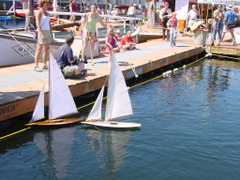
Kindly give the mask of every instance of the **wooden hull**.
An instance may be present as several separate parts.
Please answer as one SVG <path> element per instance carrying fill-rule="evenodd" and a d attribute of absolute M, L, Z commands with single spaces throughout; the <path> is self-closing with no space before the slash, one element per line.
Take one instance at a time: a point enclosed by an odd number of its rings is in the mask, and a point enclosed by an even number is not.
<path fill-rule="evenodd" d="M 115 122 L 82 122 L 80 123 L 92 126 L 107 128 L 125 129 L 137 128 L 141 127 L 141 124 L 133 123 L 116 122 Z"/>
<path fill-rule="evenodd" d="M 75 123 L 79 122 L 84 119 L 80 118 L 69 118 L 67 119 L 59 119 L 49 120 L 36 122 L 25 124 L 25 126 L 61 126 Z"/>

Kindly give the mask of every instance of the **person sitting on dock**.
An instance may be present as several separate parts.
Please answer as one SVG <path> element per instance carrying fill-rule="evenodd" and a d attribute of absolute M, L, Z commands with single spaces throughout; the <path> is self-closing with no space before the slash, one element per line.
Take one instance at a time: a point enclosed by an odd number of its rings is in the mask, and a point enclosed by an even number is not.
<path fill-rule="evenodd" d="M 120 43 L 120 47 L 124 49 L 125 50 L 132 50 L 136 48 L 135 45 L 136 47 L 136 43 L 135 43 L 133 38 L 131 37 L 132 31 L 128 31 L 127 33 L 122 39 Z"/>
<path fill-rule="evenodd" d="M 175 42 L 177 35 L 178 19 L 176 17 L 177 13 L 175 12 L 173 12 L 172 15 L 172 17 L 168 20 L 167 25 L 170 30 L 170 45 L 173 46 L 171 47 L 176 46 L 176 42 Z"/>
<path fill-rule="evenodd" d="M 76 75 L 86 75 L 87 71 L 82 69 L 84 69 L 84 63 L 88 63 L 86 62 L 79 62 L 78 58 L 73 56 L 73 52 L 71 46 L 73 44 L 74 40 L 74 36 L 71 34 L 66 37 L 66 43 L 59 48 L 57 56 L 57 62 L 65 78 L 66 77 L 73 77 Z"/>

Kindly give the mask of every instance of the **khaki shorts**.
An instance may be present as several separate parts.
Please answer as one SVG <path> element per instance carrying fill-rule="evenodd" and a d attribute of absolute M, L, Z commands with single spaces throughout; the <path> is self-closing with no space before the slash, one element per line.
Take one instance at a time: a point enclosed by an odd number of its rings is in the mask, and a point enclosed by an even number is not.
<path fill-rule="evenodd" d="M 64 77 L 69 77 L 75 75 L 76 69 L 79 67 L 76 65 L 72 65 L 74 66 L 67 66 L 63 68 L 63 71 Z"/>
<path fill-rule="evenodd" d="M 68 77 L 76 75 L 76 69 L 80 68 L 79 69 L 79 71 L 82 71 L 84 68 L 84 64 L 83 63 L 79 63 L 78 65 L 67 66 L 63 68 L 63 71 L 64 77 Z"/>
<path fill-rule="evenodd" d="M 42 37 L 40 33 L 38 33 L 38 38 L 37 43 L 40 44 L 50 44 L 52 39 L 52 34 L 51 36 L 50 30 L 42 30 L 45 37 L 46 37 L 46 41 L 43 41 Z"/>
<path fill-rule="evenodd" d="M 224 33 L 228 33 L 226 32 L 233 33 L 234 32 L 234 28 L 230 29 L 227 28 L 226 25 L 224 25 L 223 30 Z"/>

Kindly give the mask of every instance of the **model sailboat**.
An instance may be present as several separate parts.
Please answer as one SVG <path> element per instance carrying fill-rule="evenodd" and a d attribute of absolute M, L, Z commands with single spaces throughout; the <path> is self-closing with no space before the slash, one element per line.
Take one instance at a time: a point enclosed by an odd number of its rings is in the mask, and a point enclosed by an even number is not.
<path fill-rule="evenodd" d="M 68 86 L 56 61 L 51 53 L 50 52 L 49 71 L 49 109 L 48 107 L 49 114 L 48 116 L 49 120 L 43 121 L 36 121 L 44 118 L 44 85 L 40 93 L 32 118 L 28 124 L 25 125 L 27 126 L 49 126 L 70 124 L 73 123 L 78 122 L 83 119 L 81 118 L 73 118 L 59 119 L 55 119 L 61 117 L 73 114 L 78 113 L 76 106 Z"/>
<path fill-rule="evenodd" d="M 95 126 L 111 128 L 136 128 L 141 127 L 141 124 L 133 123 L 115 122 L 111 122 L 111 120 L 132 115 L 133 115 L 133 113 L 130 99 L 127 86 L 123 75 L 121 71 L 117 61 L 114 55 L 112 56 L 113 58 L 111 64 L 111 69 L 108 84 L 107 104 L 106 107 L 105 120 L 103 121 L 97 121 L 102 119 L 101 115 L 102 107 L 102 101 L 104 89 L 104 86 L 103 86 L 93 107 L 88 117 L 85 122 L 81 122 L 84 124 Z"/>

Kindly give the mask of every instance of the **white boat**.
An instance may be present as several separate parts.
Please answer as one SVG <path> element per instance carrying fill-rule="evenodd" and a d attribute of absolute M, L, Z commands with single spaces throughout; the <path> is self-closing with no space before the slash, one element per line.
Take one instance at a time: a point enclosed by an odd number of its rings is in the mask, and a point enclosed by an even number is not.
<path fill-rule="evenodd" d="M 49 99 L 48 116 L 49 120 L 41 121 L 37 121 L 44 118 L 45 118 L 44 113 L 44 85 L 40 93 L 32 118 L 28 124 L 25 125 L 27 126 L 47 126 L 64 125 L 78 122 L 83 119 L 81 118 L 73 118 L 55 119 L 65 116 L 78 113 L 76 106 L 71 93 L 63 75 L 56 61 L 51 53 L 50 52 L 49 74 Z"/>
<path fill-rule="evenodd" d="M 117 61 L 114 55 L 111 64 L 111 69 L 108 82 L 107 104 L 106 105 L 105 120 L 101 121 L 102 117 L 101 113 L 102 109 L 102 101 L 104 89 L 104 84 L 91 111 L 88 117 L 83 124 L 94 126 L 109 128 L 136 128 L 141 127 L 141 124 L 134 123 L 116 122 L 111 121 L 113 120 L 128 116 L 133 115 L 132 107 L 131 102 L 125 80 Z"/>
<path fill-rule="evenodd" d="M 34 58 L 36 46 L 36 40 L 33 39 L 33 34 L 30 32 L 27 32 L 21 31 L 16 33 L 4 32 L 0 32 L 0 40 L 1 44 L 0 53 L 1 54 L 0 67 L 7 66 L 25 64 L 34 62 Z M 55 39 L 55 41 L 51 43 L 51 50 L 54 56 L 56 57 L 58 50 L 61 45 L 65 43 L 65 41 L 60 39 Z"/>
<path fill-rule="evenodd" d="M 6 66 L 17 65 L 25 64 L 34 62 L 34 58 L 36 46 L 36 40 L 33 39 L 33 32 L 18 31 L 18 32 L 13 33 L 2 31 L 0 31 L 0 40 L 3 45 L 5 46 L 1 46 L 0 50 L 1 58 L 0 63 L 0 67 Z M 70 31 L 69 32 L 65 31 L 63 32 L 58 32 L 54 33 L 55 38 L 54 39 L 54 40 L 51 44 L 51 50 L 55 58 L 56 58 L 58 50 L 63 43 L 64 45 L 67 34 L 74 33 Z M 126 31 L 131 29 L 130 27 L 126 25 L 126 21 L 130 19 L 140 20 L 137 18 L 124 17 L 116 16 L 110 16 L 102 15 L 102 17 L 109 18 L 113 18 L 120 19 L 124 20 L 124 24 L 116 29 L 120 29 L 122 33 L 125 33 Z M 106 28 L 99 28 L 99 42 L 100 44 L 105 43 Z M 81 16 L 86 15 L 83 13 L 58 12 L 50 12 L 51 15 L 72 15 Z M 26 10 L 17 10 L 18 13 L 24 13 L 26 14 L 30 11 Z M 137 30 L 133 32 L 132 36 L 136 37 L 139 32 L 138 30 Z"/>

